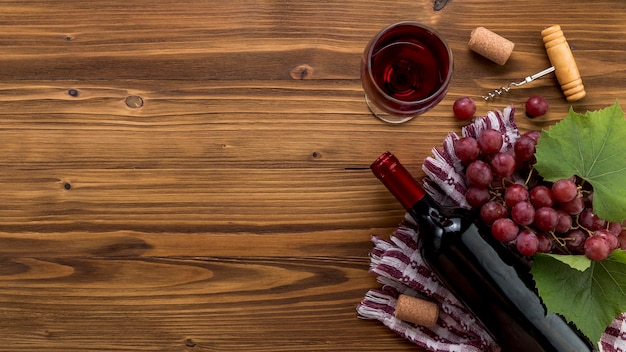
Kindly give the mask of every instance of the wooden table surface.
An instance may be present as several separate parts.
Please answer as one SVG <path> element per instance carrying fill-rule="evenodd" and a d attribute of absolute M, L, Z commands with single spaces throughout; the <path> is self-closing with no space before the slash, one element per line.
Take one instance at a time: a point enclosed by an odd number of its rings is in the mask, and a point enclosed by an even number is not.
<path fill-rule="evenodd" d="M 578 112 L 603 108 L 626 96 L 626 1 L 542 0 L 515 1 L 454 0 L 435 12 L 432 0 L 380 1 L 367 0 L 93 1 L 0 1 L 0 13 L 0 345 L 3 351 L 413 351 L 415 347 L 375 321 L 358 320 L 355 308 L 368 289 L 379 287 L 368 269 L 371 234 L 389 235 L 404 216 L 402 208 L 367 169 L 370 163 L 383 151 L 392 150 L 419 177 L 421 162 L 449 131 L 460 131 L 462 123 L 452 118 L 451 107 L 456 98 L 469 95 L 478 99 L 478 115 L 515 103 L 519 126 L 524 130 L 550 127 L 570 110 L 552 75 L 510 92 L 507 96 L 487 105 L 479 97 L 485 92 L 549 67 L 539 31 L 553 24 L 561 24 L 576 58 L 589 96 L 572 106 Z M 455 73 L 447 97 L 436 108 L 405 125 L 388 125 L 371 116 L 365 104 L 359 77 L 360 56 L 368 40 L 384 26 L 405 19 L 422 21 L 438 29 L 448 40 L 455 58 Z M 517 43 L 508 64 L 499 66 L 467 50 L 470 31 L 481 25 Z M 524 117 L 523 102 L 535 93 L 545 96 L 550 104 L 550 114 L 532 121 Z"/>

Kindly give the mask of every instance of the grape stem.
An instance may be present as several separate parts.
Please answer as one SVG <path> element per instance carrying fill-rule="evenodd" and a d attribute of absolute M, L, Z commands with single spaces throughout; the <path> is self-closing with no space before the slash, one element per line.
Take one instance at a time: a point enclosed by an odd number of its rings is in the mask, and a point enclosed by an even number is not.
<path fill-rule="evenodd" d="M 569 238 L 561 238 L 557 236 L 556 235 L 553 231 L 551 231 L 547 233 L 550 235 L 554 242 L 558 244 L 567 254 L 571 255 L 571 253 L 567 247 L 566 244 L 567 240 L 572 241 L 575 239 Z"/>
<path fill-rule="evenodd" d="M 525 185 L 528 185 L 530 182 L 532 178 L 533 174 L 536 170 L 533 164 L 532 166 L 531 164 L 530 169 L 528 175 L 525 181 Z M 541 176 L 538 173 L 537 171 L 537 176 Z"/>
<path fill-rule="evenodd" d="M 593 231 L 580 224 L 579 220 L 580 216 L 580 214 L 577 214 L 575 218 L 576 225 L 578 226 L 574 227 L 573 225 L 571 229 L 579 229 L 585 231 L 590 237 L 593 236 Z"/>

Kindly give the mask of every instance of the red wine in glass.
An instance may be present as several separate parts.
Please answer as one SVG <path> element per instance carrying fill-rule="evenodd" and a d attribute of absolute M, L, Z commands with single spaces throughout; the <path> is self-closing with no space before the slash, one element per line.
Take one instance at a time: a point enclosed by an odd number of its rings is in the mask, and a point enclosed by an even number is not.
<path fill-rule="evenodd" d="M 370 42 L 365 49 L 361 67 L 361 77 L 367 103 L 374 115 L 387 122 L 396 123 L 406 122 L 415 116 L 429 110 L 437 104 L 445 97 L 452 74 L 453 68 L 452 53 L 443 38 L 433 29 L 418 22 L 407 21 L 394 24 L 384 29 L 375 37 Z"/>

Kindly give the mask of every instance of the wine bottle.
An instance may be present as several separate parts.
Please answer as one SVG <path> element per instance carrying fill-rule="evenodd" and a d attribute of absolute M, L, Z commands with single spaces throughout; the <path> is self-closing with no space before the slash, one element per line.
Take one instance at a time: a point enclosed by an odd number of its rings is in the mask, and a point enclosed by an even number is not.
<path fill-rule="evenodd" d="M 525 352 L 540 351 L 577 352 L 594 350 L 588 340 L 556 314 L 546 314 L 546 310 L 536 292 L 527 265 L 511 254 L 508 249 L 491 240 L 492 236 L 482 235 L 474 213 L 465 209 L 446 209 L 439 206 L 424 190 L 419 183 L 398 160 L 393 154 L 385 152 L 370 166 L 371 170 L 397 199 L 418 224 L 420 251 L 426 262 L 455 296 L 469 308 L 505 352 Z"/>

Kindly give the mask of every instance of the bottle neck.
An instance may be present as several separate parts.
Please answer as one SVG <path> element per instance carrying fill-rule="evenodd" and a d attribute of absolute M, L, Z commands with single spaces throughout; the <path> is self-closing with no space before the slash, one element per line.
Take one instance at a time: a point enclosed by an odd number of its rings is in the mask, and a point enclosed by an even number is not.
<path fill-rule="evenodd" d="M 385 152 L 372 163 L 370 168 L 374 174 L 389 190 L 405 209 L 410 209 L 426 196 L 426 192 L 418 182 L 399 161 L 391 152 Z"/>

